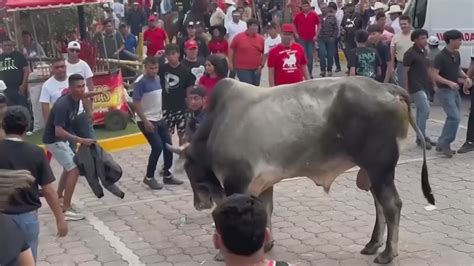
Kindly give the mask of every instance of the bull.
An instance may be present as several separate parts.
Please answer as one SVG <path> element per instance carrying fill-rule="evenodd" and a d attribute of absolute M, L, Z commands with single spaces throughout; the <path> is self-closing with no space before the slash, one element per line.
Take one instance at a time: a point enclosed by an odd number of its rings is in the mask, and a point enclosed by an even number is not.
<path fill-rule="evenodd" d="M 273 185 L 286 178 L 305 176 L 328 192 L 335 178 L 354 166 L 359 166 L 356 183 L 359 188 L 368 191 L 373 195 L 376 212 L 375 225 L 370 240 L 360 252 L 372 256 L 382 245 L 386 226 L 388 231 L 385 250 L 376 257 L 374 262 L 382 264 L 391 262 L 398 254 L 399 221 L 402 203 L 394 183 L 395 170 L 399 157 L 399 142 L 407 137 L 409 125 L 413 127 L 422 142 L 423 152 L 423 162 L 421 174 L 421 185 L 424 196 L 434 206 L 435 200 L 429 183 L 424 138 L 413 120 L 410 110 L 410 99 L 406 91 L 396 85 L 382 84 L 366 77 L 345 77 L 313 80 L 270 88 L 260 88 L 230 79 L 220 80 L 211 96 L 207 120 L 201 124 L 195 133 L 191 142 L 180 147 L 168 146 L 173 152 L 183 154 L 185 159 L 184 167 L 194 193 L 194 205 L 197 210 L 212 208 L 214 201 L 217 205 L 224 197 L 235 193 L 249 193 L 262 199 L 266 207 L 270 229 L 273 206 Z"/>

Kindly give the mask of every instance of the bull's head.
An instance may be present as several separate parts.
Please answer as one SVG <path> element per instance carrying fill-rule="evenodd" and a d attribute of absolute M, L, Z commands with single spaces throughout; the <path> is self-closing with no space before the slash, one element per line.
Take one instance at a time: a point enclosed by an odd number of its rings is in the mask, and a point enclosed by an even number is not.
<path fill-rule="evenodd" d="M 203 158 L 194 159 L 191 155 L 190 149 L 194 148 L 187 143 L 177 147 L 166 144 L 168 149 L 184 158 L 184 165 L 183 167 L 190 182 L 194 196 L 194 206 L 196 210 L 211 209 L 215 203 L 220 204 L 224 197 L 224 192 L 220 183 L 208 165 L 204 162 Z"/>

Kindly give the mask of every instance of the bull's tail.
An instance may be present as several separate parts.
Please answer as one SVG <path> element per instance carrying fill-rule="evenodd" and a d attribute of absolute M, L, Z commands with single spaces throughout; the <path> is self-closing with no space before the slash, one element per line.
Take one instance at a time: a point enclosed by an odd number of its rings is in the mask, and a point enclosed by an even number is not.
<path fill-rule="evenodd" d="M 410 98 L 408 94 L 404 91 L 405 93 L 399 94 L 405 102 L 407 107 L 408 116 L 408 120 L 410 124 L 416 133 L 417 136 L 421 143 L 423 151 L 423 162 L 421 176 L 421 183 L 422 189 L 424 196 L 430 204 L 435 205 L 435 200 L 429 183 L 428 170 L 426 160 L 426 145 L 425 138 L 421 131 L 414 121 L 411 110 Z"/>

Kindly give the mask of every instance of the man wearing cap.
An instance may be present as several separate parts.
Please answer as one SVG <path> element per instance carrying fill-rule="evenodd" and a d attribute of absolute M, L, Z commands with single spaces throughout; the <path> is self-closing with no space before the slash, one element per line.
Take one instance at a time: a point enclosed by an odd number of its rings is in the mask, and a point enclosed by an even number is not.
<path fill-rule="evenodd" d="M 236 71 L 236 73 L 240 81 L 258 86 L 260 85 L 261 71 L 265 64 L 265 59 L 263 55 L 264 51 L 264 38 L 258 33 L 259 27 L 258 21 L 255 19 L 250 19 L 247 23 L 247 31 L 237 34 L 232 41 L 229 52 L 229 68 Z"/>
<path fill-rule="evenodd" d="M 224 3 L 226 7 L 225 13 L 226 12 L 224 23 L 224 27 L 225 26 L 232 21 L 233 17 L 233 11 L 235 11 L 236 10 L 235 3 L 233 0 L 225 0 Z"/>
<path fill-rule="evenodd" d="M 391 27 L 394 29 L 395 33 L 396 34 L 401 33 L 402 30 L 400 25 L 400 21 L 399 19 L 403 12 L 403 11 L 399 5 L 392 5 L 387 13 L 390 17 L 391 21 Z"/>
<path fill-rule="evenodd" d="M 20 105 L 28 107 L 28 84 L 29 68 L 27 60 L 23 54 L 13 49 L 13 42 L 8 39 L 4 39 L 2 43 L 3 52 L 0 56 L 0 80 L 2 80 L 6 86 L 6 90 L 4 92 L 8 99 L 8 105 Z"/>
<path fill-rule="evenodd" d="M 133 35 L 138 36 L 146 22 L 146 18 L 145 13 L 141 9 L 139 4 L 136 0 L 133 4 L 132 8 L 126 15 L 126 21 L 129 26 L 130 24 L 131 32 Z"/>
<path fill-rule="evenodd" d="M 373 11 L 374 11 L 372 16 L 369 19 L 369 24 L 367 25 L 371 25 L 375 23 L 376 19 L 376 15 L 380 12 L 386 12 L 388 8 L 386 5 L 381 2 L 375 2 L 374 6 L 372 7 Z"/>
<path fill-rule="evenodd" d="M 363 20 L 360 14 L 355 12 L 355 8 L 353 3 L 345 4 L 345 14 L 342 20 L 341 25 L 341 36 L 343 40 L 344 44 L 344 53 L 346 58 L 348 58 L 351 50 L 356 48 L 355 36 L 355 32 L 360 29 L 362 29 L 363 24 Z"/>
<path fill-rule="evenodd" d="M 307 62 L 303 47 L 299 44 L 294 42 L 294 29 L 292 24 L 283 24 L 281 28 L 281 40 L 283 41 L 270 51 L 268 56 L 269 80 L 269 86 L 276 86 L 284 84 L 293 84 L 304 80 L 308 80 L 310 77 L 307 65 Z"/>
<path fill-rule="evenodd" d="M 277 24 L 274 22 L 269 22 L 267 26 L 267 30 L 268 36 L 265 40 L 264 47 L 264 55 L 267 59 L 268 58 L 268 54 L 271 49 L 275 47 L 281 43 L 281 37 L 277 30 Z"/>
<path fill-rule="evenodd" d="M 185 47 L 185 52 L 186 56 L 184 60 L 182 60 L 182 64 L 187 67 L 188 67 L 192 74 L 195 76 L 196 80 L 196 85 L 203 74 L 204 74 L 205 70 L 205 63 L 206 59 L 204 57 L 198 56 L 198 43 L 194 40 L 190 40 L 186 41 L 184 45 Z"/>
<path fill-rule="evenodd" d="M 158 27 L 158 18 L 154 15 L 150 15 L 148 19 L 148 23 L 149 27 L 144 33 L 144 41 L 147 48 L 147 56 L 156 56 L 160 55 L 161 51 L 163 51 L 165 46 L 168 42 L 167 34 L 162 28 Z"/>
<path fill-rule="evenodd" d="M 296 28 L 298 41 L 304 48 L 306 56 L 308 60 L 308 70 L 310 74 L 310 77 L 312 77 L 313 63 L 313 55 L 315 46 L 315 42 L 317 41 L 320 28 L 320 20 L 318 15 L 312 10 L 310 5 L 308 1 L 302 1 L 302 11 L 295 16 L 294 20 L 294 24 Z"/>
<path fill-rule="evenodd" d="M 197 35 L 197 31 L 196 27 L 202 23 L 198 21 L 197 22 L 191 21 L 189 21 L 186 28 L 187 32 L 187 37 L 181 42 L 179 46 L 180 48 L 180 61 L 181 59 L 182 61 L 185 56 L 185 43 L 189 40 L 193 40 L 197 43 L 198 47 L 198 55 L 205 58 L 209 55 L 209 50 L 207 46 L 207 42 L 205 40 L 202 36 Z"/>

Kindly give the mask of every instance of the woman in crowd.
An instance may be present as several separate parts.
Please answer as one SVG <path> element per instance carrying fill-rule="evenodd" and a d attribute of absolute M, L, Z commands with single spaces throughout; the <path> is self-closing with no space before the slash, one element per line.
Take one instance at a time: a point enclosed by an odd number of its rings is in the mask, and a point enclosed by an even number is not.
<path fill-rule="evenodd" d="M 227 34 L 226 29 L 225 27 L 220 25 L 221 26 L 214 26 L 210 28 L 210 32 L 212 35 L 212 39 L 208 42 L 208 47 L 210 54 L 222 54 L 226 56 L 227 56 L 228 52 L 229 45 L 227 40 L 225 38 L 226 32 Z"/>
<path fill-rule="evenodd" d="M 213 54 L 208 57 L 205 64 L 206 72 L 199 80 L 198 84 L 204 87 L 206 91 L 206 96 L 210 97 L 209 96 L 214 88 L 218 81 L 226 77 L 227 77 L 228 69 L 227 59 L 223 55 L 217 54 Z"/>

